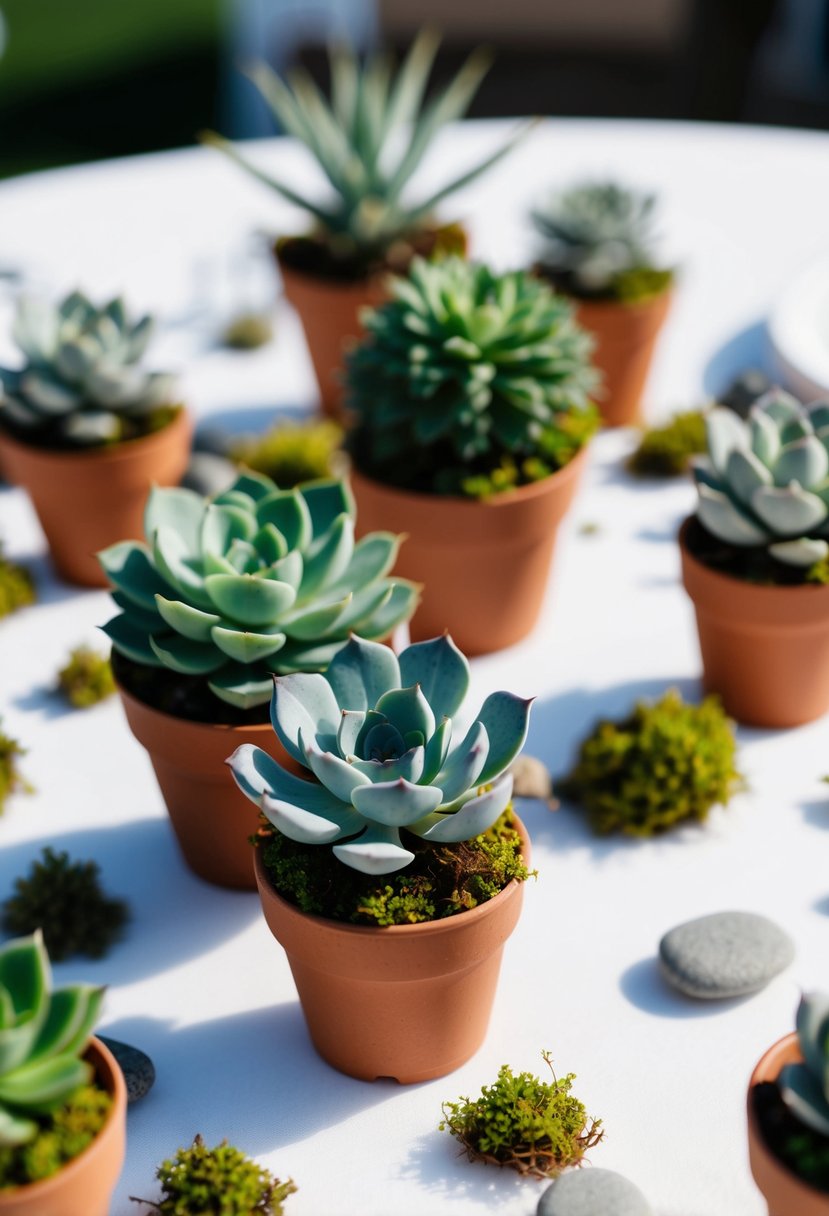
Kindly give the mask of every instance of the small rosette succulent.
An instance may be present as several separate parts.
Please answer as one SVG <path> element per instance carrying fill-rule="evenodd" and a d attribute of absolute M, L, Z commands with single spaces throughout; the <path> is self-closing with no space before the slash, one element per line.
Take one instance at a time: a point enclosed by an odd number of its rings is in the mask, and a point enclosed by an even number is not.
<path fill-rule="evenodd" d="M 27 1144 L 38 1133 L 36 1118 L 61 1106 L 75 1089 L 91 1080 L 93 1068 L 81 1058 L 99 1014 L 104 988 L 76 984 L 52 992 L 49 959 L 39 931 L 32 935 L 8 941 L 0 948 L 0 1147 Z"/>
<path fill-rule="evenodd" d="M 68 445 L 84 446 L 112 442 L 125 437 L 125 427 L 138 423 L 139 430 L 153 412 L 170 404 L 176 380 L 171 374 L 147 371 L 138 366 L 153 331 L 153 319 L 146 315 L 132 322 L 121 299 L 114 299 L 99 309 L 81 293 L 75 290 L 57 306 L 33 297 L 20 298 L 12 333 L 27 362 L 21 370 L 0 369 L 3 393 L 0 403 L 0 421 L 35 442 L 45 436 Z"/>
<path fill-rule="evenodd" d="M 692 464 L 698 492 L 697 519 L 717 539 L 738 547 L 764 546 L 775 559 L 794 566 L 809 567 L 829 554 L 829 440 L 829 403 L 818 402 L 805 406 L 781 390 L 771 390 L 752 407 L 745 422 L 727 408 L 716 407 L 706 415 L 708 454 Z"/>
<path fill-rule="evenodd" d="M 296 674 L 275 678 L 270 714 L 276 734 L 289 756 L 308 770 L 315 780 L 304 780 L 285 770 L 263 750 L 248 744 L 240 746 L 228 761 L 238 785 L 277 830 L 296 842 L 314 845 L 333 844 L 334 855 L 346 865 L 368 874 L 392 873 L 408 865 L 415 856 L 400 839 L 401 828 L 435 844 L 466 840 L 485 832 L 506 809 L 512 794 L 512 775 L 506 771 L 525 741 L 531 702 L 504 691 L 488 695 L 466 735 L 451 749 L 453 721 L 469 689 L 469 667 L 465 658 L 447 636 L 409 646 L 397 658 L 388 647 L 355 637 L 335 656 L 325 674 Z"/>
<path fill-rule="evenodd" d="M 274 673 L 323 670 L 355 629 L 372 638 L 384 638 L 415 611 L 419 588 L 411 582 L 386 577 L 395 560 L 401 538 L 385 532 L 372 533 L 354 543 L 354 504 L 343 481 L 320 481 L 282 492 L 268 477 L 248 471 L 240 474 L 228 490 L 210 500 L 184 488 L 153 488 L 143 517 L 147 542 L 122 541 L 98 554 L 121 612 L 104 627 L 116 651 L 138 663 L 206 679 L 216 698 L 244 709 L 269 701 Z"/>
<path fill-rule="evenodd" d="M 796 1018 L 796 1029 L 803 1063 L 785 1065 L 778 1078 L 778 1088 L 785 1103 L 800 1122 L 825 1136 L 829 1136 L 829 993 L 819 992 L 802 995 Z"/>

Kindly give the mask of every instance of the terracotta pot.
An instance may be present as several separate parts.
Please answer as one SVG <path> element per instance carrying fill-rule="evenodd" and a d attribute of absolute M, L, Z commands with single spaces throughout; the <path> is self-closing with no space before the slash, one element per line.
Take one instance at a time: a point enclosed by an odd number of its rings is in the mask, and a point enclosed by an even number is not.
<path fill-rule="evenodd" d="M 94 1065 L 97 1082 L 113 1097 L 113 1104 L 107 1121 L 92 1143 L 80 1154 L 50 1178 L 8 1191 L 0 1191 L 0 1216 L 109 1216 L 111 1197 L 123 1165 L 126 1143 L 126 1087 L 122 1072 L 109 1050 L 97 1038 L 91 1038 L 85 1057 Z"/>
<path fill-rule="evenodd" d="M 810 585 L 782 587 L 753 584 L 710 569 L 690 553 L 684 540 L 691 520 L 686 520 L 679 533 L 683 583 L 695 606 L 703 668 L 703 683 L 706 691 L 718 693 L 728 714 L 743 723 L 768 728 L 793 727 L 820 717 L 829 707 L 829 586 Z"/>
<path fill-rule="evenodd" d="M 56 570 L 66 581 L 84 586 L 106 587 L 109 583 L 95 555 L 98 551 L 123 539 L 143 539 L 143 510 L 151 485 L 175 485 L 186 471 L 193 423 L 184 409 L 168 426 L 150 435 L 110 447 L 75 452 L 46 450 L 21 443 L 0 432 L 0 459 L 5 475 L 28 492 L 47 540 Z"/>
<path fill-rule="evenodd" d="M 358 534 L 381 530 L 407 534 L 394 570 L 399 575 L 423 584 L 422 602 L 409 625 L 413 642 L 433 637 L 448 629 L 457 645 L 470 656 L 489 653 L 514 644 L 530 632 L 538 618 L 548 582 L 557 529 L 574 496 L 587 459 L 585 448 L 566 467 L 539 482 L 480 501 L 405 491 L 371 480 L 352 470 L 351 482 L 357 505 Z"/>
<path fill-rule="evenodd" d="M 129 726 L 149 754 L 181 852 L 188 866 L 201 878 L 218 886 L 248 890 L 256 889 L 250 838 L 260 826 L 257 807 L 238 789 L 224 761 L 243 743 L 252 743 L 267 751 L 292 772 L 298 768 L 282 747 L 270 723 L 236 726 L 194 722 L 166 714 L 137 699 L 119 684 L 119 690 Z"/>
<path fill-rule="evenodd" d="M 756 1118 L 752 1091 L 759 1083 L 776 1081 L 785 1064 L 802 1062 L 796 1034 L 792 1033 L 775 1043 L 761 1058 L 752 1074 L 749 1086 L 747 1108 L 750 1171 L 767 1204 L 769 1216 L 829 1216 L 829 1195 L 819 1192 L 799 1179 L 767 1146 Z"/>
<path fill-rule="evenodd" d="M 602 373 L 604 389 L 597 394 L 598 407 L 606 426 L 633 425 L 642 422 L 641 401 L 657 338 L 670 308 L 671 292 L 667 290 L 641 303 L 624 303 L 600 300 L 574 300 L 576 321 L 595 336 L 596 344 L 591 361 Z"/>
<path fill-rule="evenodd" d="M 344 283 L 316 277 L 294 270 L 278 256 L 285 297 L 298 314 L 303 326 L 311 360 L 319 388 L 322 412 L 326 415 L 343 422 L 343 390 L 340 378 L 343 365 L 343 352 L 347 344 L 362 333 L 358 315 L 363 307 L 380 305 L 388 297 L 384 287 L 385 273 L 361 283 Z"/>
<path fill-rule="evenodd" d="M 275 893 L 257 848 L 255 870 L 265 918 L 272 933 L 285 949 L 314 1047 L 327 1062 L 340 1071 L 364 1081 L 389 1076 L 404 1084 L 428 1080 L 454 1071 L 475 1053 L 485 1037 L 495 993 L 503 946 L 517 924 L 523 900 L 523 884 L 513 881 L 491 901 L 442 921 L 382 928 L 349 925 L 304 913 Z M 521 821 L 515 820 L 522 837 L 524 859 L 529 861 L 529 839 Z"/>

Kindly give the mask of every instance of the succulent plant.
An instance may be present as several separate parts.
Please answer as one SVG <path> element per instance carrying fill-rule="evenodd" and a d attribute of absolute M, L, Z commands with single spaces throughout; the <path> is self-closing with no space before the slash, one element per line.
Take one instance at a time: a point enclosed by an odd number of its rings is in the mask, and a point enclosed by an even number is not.
<path fill-rule="evenodd" d="M 368 336 L 347 356 L 347 404 L 357 419 L 348 444 L 358 467 L 378 480 L 447 492 L 459 492 L 466 477 L 498 468 L 504 457 L 546 459 L 553 469 L 565 463 L 596 426 L 588 395 L 596 380 L 588 362 L 591 340 L 573 321 L 570 306 L 543 283 L 524 273 L 496 274 L 486 267 L 451 258 L 435 263 L 414 259 L 408 277 L 391 281 L 391 301 L 363 317 Z"/>
<path fill-rule="evenodd" d="M 153 322 L 149 315 L 131 321 L 120 297 L 99 308 L 75 290 L 57 305 L 32 297 L 20 298 L 12 333 L 27 362 L 21 370 L 0 369 L 3 393 L 0 403 L 0 422 L 34 442 L 46 440 L 72 446 L 85 446 L 113 442 L 154 428 L 153 417 L 161 407 L 170 406 L 175 380 L 171 374 L 145 371 L 138 365 L 152 334 Z"/>
<path fill-rule="evenodd" d="M 144 666 L 167 668 L 182 675 L 207 678 L 211 692 L 222 701 L 243 708 L 268 703 L 274 673 L 318 671 L 327 666 L 355 629 L 372 638 L 384 638 L 413 612 L 419 594 L 416 584 L 386 577 L 395 560 L 401 538 L 385 532 L 371 533 L 354 543 L 354 504 L 344 482 L 321 481 L 283 492 L 268 477 L 248 471 L 240 474 L 230 489 L 210 500 L 183 488 L 153 488 L 143 518 L 147 542 L 123 541 L 101 552 L 100 561 L 114 587 L 113 597 L 122 611 L 104 627 L 117 652 Z"/>
<path fill-rule="evenodd" d="M 391 244 L 423 226 L 439 201 L 473 181 L 502 158 L 517 141 L 514 135 L 493 153 L 418 202 L 404 202 L 402 197 L 439 129 L 463 116 L 489 66 L 489 56 L 481 51 L 473 53 L 450 83 L 424 105 L 424 94 L 440 39 L 427 30 L 417 37 L 399 71 L 394 73 L 388 55 L 373 55 L 362 65 L 356 53 L 341 45 L 330 55 L 331 101 L 326 100 L 308 73 L 296 67 L 283 80 L 264 64 L 255 65 L 248 74 L 262 94 L 282 129 L 303 143 L 324 173 L 332 195 L 329 203 L 318 202 L 249 162 L 232 143 L 209 131 L 202 138 L 222 150 L 263 183 L 310 214 L 334 256 L 344 260 L 359 252 L 381 257 Z"/>
<path fill-rule="evenodd" d="M 737 547 L 763 547 L 777 560 L 796 567 L 809 567 L 829 555 L 829 441 L 829 403 L 819 401 L 805 407 L 788 394 L 776 389 L 763 396 L 751 409 L 746 422 L 726 407 L 713 408 L 706 417 L 708 454 L 693 463 L 699 497 L 696 516 L 707 531 L 720 540 Z"/>
<path fill-rule="evenodd" d="M 620 277 L 631 272 L 652 269 L 653 215 L 656 199 L 654 195 L 626 189 L 612 182 L 583 183 L 554 195 L 547 203 L 532 212 L 532 222 L 545 243 L 540 255 L 540 263 L 545 270 L 564 276 L 574 292 L 592 295 L 614 292 Z"/>
<path fill-rule="evenodd" d="M 240 746 L 228 761 L 238 785 L 277 830 L 295 842 L 332 845 L 335 856 L 346 865 L 369 874 L 393 873 L 409 864 L 415 855 L 400 842 L 401 827 L 433 843 L 466 840 L 488 830 L 505 809 L 512 794 L 512 775 L 505 771 L 524 745 L 531 703 L 505 691 L 489 695 L 465 736 L 450 752 L 452 721 L 469 690 L 469 664 L 448 636 L 408 646 L 398 657 L 387 647 L 355 637 L 334 657 L 324 675 L 299 673 L 275 679 L 270 716 L 277 736 L 290 757 L 311 772 L 316 779 L 313 784 L 289 773 L 261 749 L 249 744 Z"/>
<path fill-rule="evenodd" d="M 803 1062 L 784 1066 L 778 1078 L 778 1088 L 785 1103 L 800 1122 L 825 1136 L 829 1136 L 829 993 L 813 992 L 801 996 L 796 1019 L 796 1029 Z"/>
<path fill-rule="evenodd" d="M 49 959 L 39 930 L 31 936 L 14 939 L 0 946 L 0 1146 L 24 1145 L 38 1133 L 36 1117 L 59 1107 L 75 1089 L 91 1081 L 92 1067 L 81 1058 L 100 1010 L 104 988 L 76 985 L 52 991 Z"/>

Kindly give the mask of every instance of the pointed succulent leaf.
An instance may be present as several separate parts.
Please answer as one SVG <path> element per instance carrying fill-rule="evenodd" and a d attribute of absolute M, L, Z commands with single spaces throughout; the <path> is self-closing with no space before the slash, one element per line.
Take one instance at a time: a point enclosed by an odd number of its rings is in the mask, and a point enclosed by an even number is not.
<path fill-rule="evenodd" d="M 266 476 L 246 467 L 239 474 L 236 479 L 229 488 L 232 491 L 237 491 L 245 494 L 255 503 L 261 502 L 273 492 L 273 482 Z"/>
<path fill-rule="evenodd" d="M 336 740 L 341 714 L 330 685 L 322 675 L 297 673 L 278 677 L 274 680 L 271 704 L 271 722 L 281 742 L 291 757 L 304 765 L 305 759 L 300 743 L 300 730 L 308 740 L 315 740 L 323 750 L 330 750 L 326 745 L 326 740 Z"/>
<path fill-rule="evenodd" d="M 6 1075 L 0 1077 L 0 1103 L 19 1106 L 32 1113 L 46 1113 L 55 1106 L 64 1102 L 73 1091 L 90 1080 L 93 1072 L 91 1064 L 68 1054 L 54 1056 L 27 1064 Z"/>
<path fill-rule="evenodd" d="M 201 496 L 193 491 L 182 487 L 161 487 L 153 486 L 146 503 L 143 520 L 145 534 L 151 541 L 159 527 L 163 526 L 173 529 L 181 538 L 188 553 L 192 556 L 198 554 L 202 519 L 205 511 L 205 502 Z"/>
<path fill-rule="evenodd" d="M 781 450 L 774 471 L 774 481 L 779 486 L 786 486 L 794 480 L 802 487 L 809 487 L 823 480 L 829 472 L 829 455 L 820 439 L 813 434 L 785 445 Z"/>
<path fill-rule="evenodd" d="M 829 544 L 826 540 L 803 537 L 795 540 L 779 542 L 769 545 L 769 553 L 775 558 L 785 564 L 808 569 L 816 563 L 824 560 L 829 554 Z"/>
<path fill-rule="evenodd" d="M 210 612 L 214 606 L 207 591 L 199 560 L 190 556 L 186 548 L 186 544 L 178 532 L 166 525 L 160 525 L 154 534 L 152 552 L 156 570 L 166 581 L 167 587 L 173 589 L 176 594 L 175 598 L 182 596 L 203 611 Z"/>
<path fill-rule="evenodd" d="M 221 614 L 240 624 L 254 627 L 278 623 L 285 612 L 293 605 L 297 595 L 294 588 L 285 583 L 250 575 L 209 575 L 203 582 L 212 602 Z"/>
<path fill-rule="evenodd" d="M 744 505 L 749 505 L 754 491 L 760 486 L 773 484 L 772 474 L 760 460 L 749 449 L 735 448 L 730 453 L 726 463 L 725 478 L 731 493 Z"/>
<path fill-rule="evenodd" d="M 202 522 L 200 542 L 202 550 L 223 554 L 227 552 L 233 540 L 238 539 L 251 541 L 257 530 L 256 525 L 250 514 L 239 507 L 214 504 L 207 505 Z"/>
<path fill-rule="evenodd" d="M 299 603 L 306 603 L 313 596 L 335 585 L 349 566 L 354 546 L 354 529 L 353 520 L 343 513 L 320 538 L 312 544 L 304 558 L 303 576 L 297 598 Z"/>
<path fill-rule="evenodd" d="M 446 760 L 450 746 L 452 734 L 452 720 L 445 717 L 437 726 L 435 732 L 426 744 L 424 754 L 424 769 L 421 779 L 423 783 L 432 783 Z"/>
<path fill-rule="evenodd" d="M 300 609 L 285 616 L 282 625 L 287 636 L 297 640 L 308 641 L 324 638 L 336 627 L 349 607 L 353 596 L 349 593 L 343 598 L 316 608 Z"/>
<path fill-rule="evenodd" d="M 389 783 L 402 778 L 413 784 L 426 783 L 422 781 L 425 761 L 425 748 L 421 745 L 417 745 L 392 758 L 383 760 L 367 759 L 355 759 L 350 763 L 373 783 Z"/>
<path fill-rule="evenodd" d="M 403 846 L 396 829 L 371 824 L 357 839 L 333 846 L 334 855 L 342 862 L 352 868 L 366 874 L 373 875 L 392 873 L 408 865 L 414 858 L 414 854 Z"/>
<path fill-rule="evenodd" d="M 753 405 L 753 410 L 764 413 L 771 418 L 779 429 L 793 421 L 797 421 L 802 415 L 802 407 L 795 397 L 776 386 L 764 394 Z"/>
<path fill-rule="evenodd" d="M 323 811 L 311 812 L 306 801 L 294 803 L 271 797 L 266 792 L 261 801 L 261 809 L 271 824 L 288 838 L 300 843 L 319 845 L 330 843 L 359 831 L 364 822 L 360 816 L 340 801 Z"/>
<path fill-rule="evenodd" d="M 816 432 L 829 428 L 829 401 L 825 400 L 816 400 L 805 407 L 807 415 Z"/>
<path fill-rule="evenodd" d="M 420 585 L 398 578 L 393 585 L 391 596 L 383 601 L 380 606 L 368 619 L 364 619 L 360 625 L 361 636 L 368 640 L 388 638 L 397 626 L 411 617 L 419 601 L 421 589 Z"/>
<path fill-rule="evenodd" d="M 356 755 L 356 744 L 366 716 L 365 711 L 359 710 L 343 710 L 337 734 L 337 748 L 339 755 L 348 761 Z"/>
<path fill-rule="evenodd" d="M 329 628 L 328 633 L 342 638 L 348 633 L 360 633 L 365 624 L 369 623 L 379 615 L 392 597 L 394 587 L 383 582 L 365 587 L 350 596 L 350 601 L 334 625 Z"/>
<path fill-rule="evenodd" d="M 100 628 L 107 635 L 117 651 L 133 661 L 151 667 L 162 667 L 163 663 L 150 646 L 150 635 L 140 627 L 136 627 L 126 614 L 119 614 Z"/>
<path fill-rule="evenodd" d="M 724 407 L 715 407 L 706 414 L 706 425 L 708 452 L 715 470 L 721 474 L 725 474 L 728 458 L 734 449 L 746 449 L 748 445 L 748 437 L 744 423 L 733 411 Z"/>
<path fill-rule="evenodd" d="M 384 577 L 393 568 L 403 537 L 384 532 L 377 532 L 364 537 L 355 544 L 350 564 L 345 572 L 331 588 L 332 592 L 341 590 L 346 591 L 364 587 Z"/>
<path fill-rule="evenodd" d="M 401 681 L 404 686 L 418 684 L 432 709 L 437 720 L 446 717 L 451 718 L 459 709 L 468 691 L 470 674 L 468 662 L 449 636 L 445 636 L 411 645 L 399 655 Z"/>
<path fill-rule="evenodd" d="M 419 732 L 425 740 L 431 737 L 435 728 L 435 716 L 427 700 L 419 686 L 414 686 L 391 690 L 383 694 L 377 702 L 376 709 L 388 718 L 389 722 L 404 736 L 410 732 Z"/>
<path fill-rule="evenodd" d="M 725 494 L 712 489 L 703 484 L 698 486 L 699 498 L 697 509 L 698 519 L 709 532 L 719 539 L 738 546 L 747 546 L 763 544 L 767 537 L 766 531 L 741 510 Z"/>
<path fill-rule="evenodd" d="M 45 1015 L 51 982 L 51 970 L 40 930 L 31 936 L 13 939 L 0 947 L 0 983 L 9 995 L 16 1018 L 27 1017 L 37 1018 Z"/>
<path fill-rule="evenodd" d="M 208 682 L 209 689 L 222 701 L 244 710 L 268 703 L 271 697 L 272 677 L 261 673 L 255 665 L 247 665 L 228 661 Z"/>
<path fill-rule="evenodd" d="M 772 467 L 779 454 L 781 443 L 779 428 L 770 415 L 754 406 L 751 410 L 749 416 L 749 426 L 751 441 L 751 450 L 764 465 Z"/>
<path fill-rule="evenodd" d="M 340 516 L 344 514 L 353 522 L 356 512 L 353 496 L 346 482 L 338 480 L 325 480 L 303 484 L 299 492 L 309 511 L 312 524 L 313 537 L 320 537 L 331 529 Z"/>
<path fill-rule="evenodd" d="M 806 532 L 825 521 L 826 507 L 820 498 L 802 489 L 795 482 L 786 487 L 759 487 L 752 497 L 752 507 L 755 513 L 776 536 L 796 536 Z"/>
<path fill-rule="evenodd" d="M 829 1106 L 821 1083 L 816 1075 L 804 1064 L 787 1064 L 780 1072 L 777 1083 L 780 1094 L 788 1108 L 798 1121 L 825 1136 L 829 1136 Z"/>
<path fill-rule="evenodd" d="M 370 778 L 362 772 L 356 764 L 352 765 L 332 752 L 323 752 L 314 746 L 312 739 L 305 738 L 300 730 L 300 743 L 304 752 L 308 766 L 323 786 L 344 803 L 350 804 L 355 789 L 370 783 Z"/>
<path fill-rule="evenodd" d="M 796 1027 L 799 1046 L 807 1066 L 817 1076 L 822 1077 L 829 1059 L 829 993 L 817 991 L 802 994 L 796 1016 Z"/>
<path fill-rule="evenodd" d="M 451 803 L 476 784 L 487 760 L 489 749 L 489 742 L 486 729 L 482 722 L 476 721 L 470 728 L 465 738 L 449 755 L 441 770 L 434 779 L 434 783 L 442 790 L 442 803 Z"/>
<path fill-rule="evenodd" d="M 481 722 L 486 729 L 489 742 L 489 750 L 484 767 L 478 779 L 481 784 L 492 781 L 509 766 L 521 750 L 526 739 L 533 698 L 524 699 L 504 690 L 489 695 L 485 700 L 476 720 Z"/>
<path fill-rule="evenodd" d="M 0 1077 L 14 1070 L 30 1057 L 33 1046 L 38 1036 L 43 1014 L 38 1013 L 25 1016 L 16 1024 L 12 1024 L 0 1031 Z"/>
<path fill-rule="evenodd" d="M 301 553 L 297 550 L 290 550 L 285 556 L 274 563 L 263 572 L 263 576 L 268 577 L 287 584 L 297 590 L 301 584 L 303 571 L 303 559 Z"/>
<path fill-rule="evenodd" d="M 358 710 L 373 710 L 381 696 L 389 690 L 399 688 L 401 683 L 398 660 L 389 647 L 353 636 L 338 652 L 331 661 L 325 677 L 332 689 L 338 705 L 343 709 Z"/>
<path fill-rule="evenodd" d="M 223 665 L 224 657 L 214 646 L 194 641 L 175 634 L 149 636 L 149 642 L 151 649 L 164 666 L 181 674 L 199 676 L 215 672 Z"/>
<path fill-rule="evenodd" d="M 326 668 L 342 644 L 339 639 L 321 644 L 315 643 L 307 644 L 289 639 L 279 652 L 264 661 L 269 670 L 280 675 L 288 674 L 292 672 L 317 673 Z"/>
<path fill-rule="evenodd" d="M 253 537 L 252 544 L 257 554 L 269 565 L 277 564 L 288 555 L 288 548 L 286 540 L 280 531 L 271 522 L 261 527 Z M 294 551 L 293 555 L 298 558 L 299 554 Z"/>
<path fill-rule="evenodd" d="M 401 777 L 395 781 L 374 783 L 357 787 L 352 794 L 352 801 L 356 810 L 367 819 L 389 826 L 398 827 L 407 825 L 436 810 L 441 801 L 441 791 L 433 786 L 423 786 L 414 784 Z"/>
<path fill-rule="evenodd" d="M 285 539 L 289 550 L 305 550 L 312 539 L 312 523 L 310 511 L 302 495 L 297 490 L 287 491 L 276 490 L 256 503 L 256 516 L 260 527 L 271 523 Z"/>
<path fill-rule="evenodd" d="M 210 630 L 210 638 L 222 653 L 232 660 L 242 664 L 251 664 L 276 653 L 284 646 L 286 639 L 285 633 L 275 630 L 271 632 L 254 632 L 239 628 L 233 628 L 217 625 Z"/>
<path fill-rule="evenodd" d="M 158 594 L 156 599 L 159 615 L 170 628 L 184 637 L 196 642 L 210 642 L 212 628 L 221 624 L 222 617 L 214 613 L 205 612 L 184 602 L 169 600 Z"/>
<path fill-rule="evenodd" d="M 121 541 L 99 552 L 98 559 L 110 582 L 131 602 L 142 608 L 152 611 L 156 609 L 155 595 L 170 596 L 172 588 L 156 570 L 147 546 L 137 541 Z"/>
<path fill-rule="evenodd" d="M 105 992 L 105 988 L 89 985 L 75 985 L 52 992 L 48 1013 L 31 1051 L 30 1058 L 33 1061 L 57 1054 L 77 1054 L 84 1050 L 94 1027 L 98 1021 Z"/>
<path fill-rule="evenodd" d="M 431 842 L 444 843 L 470 839 L 489 830 L 508 806 L 512 795 L 513 781 L 511 774 L 504 774 L 488 789 L 468 801 L 455 813 L 433 815 L 426 820 L 409 826 L 409 830 Z"/>

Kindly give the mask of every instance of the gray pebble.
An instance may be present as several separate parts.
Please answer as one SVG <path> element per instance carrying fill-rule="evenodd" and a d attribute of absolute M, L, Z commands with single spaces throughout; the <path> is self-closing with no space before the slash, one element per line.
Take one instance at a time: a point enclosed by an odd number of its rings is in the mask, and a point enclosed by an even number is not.
<path fill-rule="evenodd" d="M 638 1188 L 623 1176 L 612 1171 L 586 1167 L 563 1173 L 542 1195 L 537 1208 L 537 1216 L 653 1216 L 652 1209 Z"/>
<path fill-rule="evenodd" d="M 230 461 L 221 456 L 207 452 L 193 452 L 181 482 L 182 486 L 207 496 L 211 496 L 223 492 L 231 485 L 238 473 L 236 466 Z"/>
<path fill-rule="evenodd" d="M 513 792 L 516 797 L 533 798 L 543 800 L 553 806 L 557 805 L 553 797 L 552 779 L 548 770 L 541 760 L 529 755 L 523 754 L 516 758 L 510 768 L 513 778 Z"/>
<path fill-rule="evenodd" d="M 666 933 L 659 944 L 659 958 L 664 977 L 676 988 L 688 996 L 704 999 L 720 999 L 741 996 L 760 991 L 794 959 L 794 944 L 787 934 L 768 918 L 755 913 L 731 911 L 703 916 L 680 925 Z"/>
<path fill-rule="evenodd" d="M 156 1074 L 154 1065 L 149 1056 L 139 1049 L 99 1033 L 98 1037 L 112 1053 L 122 1070 L 126 1083 L 128 1102 L 132 1103 L 144 1097 L 153 1086 Z"/>

